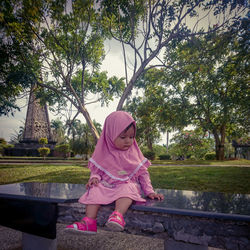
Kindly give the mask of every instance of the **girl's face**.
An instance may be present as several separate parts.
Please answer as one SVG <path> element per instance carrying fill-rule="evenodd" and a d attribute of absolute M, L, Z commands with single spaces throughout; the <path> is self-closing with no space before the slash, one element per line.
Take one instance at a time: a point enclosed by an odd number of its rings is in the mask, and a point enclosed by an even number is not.
<path fill-rule="evenodd" d="M 135 135 L 135 131 L 134 126 L 131 126 L 127 131 L 123 131 L 115 140 L 114 143 L 117 148 L 121 150 L 128 150 L 131 145 L 133 144 Z"/>

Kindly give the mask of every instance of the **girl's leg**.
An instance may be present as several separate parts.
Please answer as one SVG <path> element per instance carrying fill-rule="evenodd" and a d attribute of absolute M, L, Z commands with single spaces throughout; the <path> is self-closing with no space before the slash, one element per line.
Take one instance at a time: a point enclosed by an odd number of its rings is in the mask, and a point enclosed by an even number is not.
<path fill-rule="evenodd" d="M 126 197 L 123 197 L 116 200 L 115 205 L 115 211 L 110 215 L 106 225 L 110 230 L 115 231 L 122 231 L 124 230 L 125 222 L 123 216 L 125 214 L 132 203 L 132 201 L 130 198 Z"/>
<path fill-rule="evenodd" d="M 97 214 L 100 207 L 100 205 L 96 204 L 88 204 L 85 209 L 86 209 L 85 215 L 90 218 L 95 219 L 97 218 Z"/>
<path fill-rule="evenodd" d="M 77 231 L 87 234 L 96 234 L 97 230 L 97 223 L 96 219 L 99 207 L 101 206 L 99 205 L 94 205 L 90 204 L 92 205 L 86 205 L 85 217 L 80 221 L 82 222 L 76 222 L 71 225 L 68 225 L 65 229 Z"/>
<path fill-rule="evenodd" d="M 123 198 L 118 198 L 120 199 L 116 200 L 115 205 L 115 211 L 116 211 L 122 214 L 123 215 L 125 214 L 132 203 L 132 199 L 131 199 L 127 197 L 121 197 Z"/>

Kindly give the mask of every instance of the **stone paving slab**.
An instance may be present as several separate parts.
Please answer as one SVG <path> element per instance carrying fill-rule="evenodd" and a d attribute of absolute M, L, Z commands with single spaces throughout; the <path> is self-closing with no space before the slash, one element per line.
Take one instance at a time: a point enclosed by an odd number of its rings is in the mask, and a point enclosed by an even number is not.
<path fill-rule="evenodd" d="M 58 250 L 126 250 L 192 250 L 223 250 L 216 248 L 199 246 L 192 244 L 187 244 L 170 240 L 164 248 L 164 240 L 156 238 L 147 237 L 129 234 L 118 232 L 110 232 L 102 229 L 98 229 L 98 233 L 94 236 L 86 235 L 76 232 L 76 233 L 65 232 L 65 224 L 57 224 L 57 236 Z M 22 250 L 22 233 L 19 231 L 11 229 L 6 227 L 0 226 L 0 250 Z"/>
<path fill-rule="evenodd" d="M 118 232 L 112 232 L 106 231 L 102 229 L 98 229 L 98 234 L 90 236 L 77 232 L 65 232 L 64 229 L 66 225 L 64 224 L 57 224 L 57 238 L 58 250 L 96 250 L 153 250 L 151 249 L 160 250 L 164 250 L 164 240 L 160 239 L 141 236 L 129 234 Z M 0 250 L 22 250 L 22 232 L 0 226 Z"/>

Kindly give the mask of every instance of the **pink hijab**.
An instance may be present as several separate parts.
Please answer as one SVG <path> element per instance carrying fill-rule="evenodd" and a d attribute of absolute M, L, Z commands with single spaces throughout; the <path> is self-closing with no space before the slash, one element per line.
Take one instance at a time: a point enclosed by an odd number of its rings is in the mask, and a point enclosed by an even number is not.
<path fill-rule="evenodd" d="M 104 125 L 103 130 L 96 146 L 93 154 L 89 161 L 93 164 L 99 169 L 106 173 L 110 177 L 115 180 L 126 181 L 133 177 L 140 168 L 144 165 L 148 168 L 151 164 L 143 155 L 139 148 L 135 138 L 133 143 L 129 149 L 124 151 L 117 149 L 114 144 L 114 140 L 132 123 L 136 129 L 136 124 L 134 120 L 131 115 L 126 112 L 122 111 L 117 111 L 110 114 L 106 119 Z"/>

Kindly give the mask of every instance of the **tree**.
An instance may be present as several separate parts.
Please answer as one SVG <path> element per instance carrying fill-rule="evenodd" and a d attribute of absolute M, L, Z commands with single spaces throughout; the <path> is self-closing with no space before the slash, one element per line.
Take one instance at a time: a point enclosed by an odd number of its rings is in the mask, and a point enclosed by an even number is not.
<path fill-rule="evenodd" d="M 39 144 L 43 145 L 41 146 L 43 147 L 38 148 L 38 151 L 41 157 L 42 156 L 45 160 L 45 158 L 50 152 L 50 148 L 44 146 L 47 144 L 48 144 L 48 140 L 45 136 L 44 138 L 40 138 L 39 140 Z"/>
<path fill-rule="evenodd" d="M 206 154 L 206 153 L 211 152 L 214 150 L 214 144 L 212 139 L 208 138 L 208 134 L 203 132 L 200 128 L 195 130 L 183 130 L 175 134 L 173 138 L 170 140 L 174 142 L 172 146 L 171 153 L 177 157 L 180 156 L 184 156 L 187 158 L 193 157 L 196 159 L 203 159 Z"/>
<path fill-rule="evenodd" d="M 44 138 L 40 138 L 39 140 L 39 144 L 43 145 L 43 148 L 47 143 L 48 145 L 48 140 L 45 136 Z"/>
<path fill-rule="evenodd" d="M 245 7 L 245 1 L 241 0 L 235 1 L 217 1 L 193 0 L 183 1 L 137 0 L 133 1 L 127 0 L 123 1 L 97 0 L 96 6 L 94 0 L 85 1 L 77 0 L 73 1 L 59 0 L 33 0 L 27 1 L 23 0 L 4 0 L 1 6 L 3 11 L 0 17 L 1 29 L 6 37 L 5 42 L 11 47 L 16 44 L 22 48 L 19 57 L 12 60 L 25 68 L 21 72 L 33 82 L 42 87 L 41 92 L 51 104 L 57 102 L 59 107 L 64 106 L 69 102 L 84 116 L 96 141 L 98 134 L 86 107 L 86 86 L 91 85 L 92 93 L 104 94 L 106 103 L 113 97 L 109 93 L 114 93 L 119 97 L 122 93 L 117 109 L 122 109 L 125 101 L 129 96 L 138 78 L 150 68 L 159 66 L 170 67 L 167 60 L 163 61 L 163 54 L 167 55 L 170 48 L 191 37 L 200 36 L 216 30 L 225 29 L 238 19 Z M 104 77 L 104 81 L 91 81 L 87 83 L 86 74 L 96 72 L 101 63 L 104 56 L 104 49 L 103 44 L 104 34 L 120 42 L 124 57 L 126 85 L 125 90 L 122 79 Z M 81 80 L 74 85 L 72 79 L 76 72 L 80 72 Z M 221 18 L 216 19 L 216 25 L 208 21 L 214 16 L 218 18 L 219 14 Z M 201 22 L 208 24 L 206 28 L 201 28 Z M 132 71 L 127 70 L 132 66 Z M 188 24 L 191 20 L 195 21 Z"/>
<path fill-rule="evenodd" d="M 65 129 L 63 123 L 60 119 L 55 119 L 57 120 L 52 120 L 51 122 L 51 126 L 53 137 L 54 140 L 59 144 L 65 143 L 66 142 L 65 133 Z"/>
<path fill-rule="evenodd" d="M 23 76 L 27 76 L 31 81 L 41 87 L 37 95 L 41 101 L 48 101 L 50 105 L 57 103 L 59 110 L 67 106 L 69 102 L 77 109 L 78 113 L 82 113 L 96 141 L 99 135 L 91 119 L 86 107 L 88 103 L 86 99 L 88 93 L 99 94 L 96 101 L 101 101 L 106 104 L 111 100 L 114 95 L 119 95 L 124 85 L 122 80 L 115 77 L 108 78 L 106 72 L 99 72 L 98 69 L 104 57 L 103 34 L 100 33 L 99 24 L 99 18 L 97 10 L 94 6 L 94 0 L 87 1 L 75 0 L 77 1 L 55 0 L 51 1 L 47 0 L 32 0 L 28 1 L 22 0 L 16 1 L 8 0 L 4 0 L 2 4 L 3 10 L 1 17 L 1 30 L 6 38 L 1 44 L 11 48 L 17 44 L 24 50 L 19 50 L 20 56 L 12 59 L 12 65 L 19 64 L 23 66 L 26 71 L 22 70 L 21 72 Z M 6 75 L 11 74 L 11 69 L 6 61 L 6 74 L 2 77 L 5 83 L 7 79 Z M 27 54 L 22 52 L 28 50 Z M 11 86 L 14 86 L 14 81 Z"/>
<path fill-rule="evenodd" d="M 127 106 L 125 106 L 125 109 L 132 114 L 137 123 L 136 136 L 137 141 L 141 146 L 146 145 L 149 151 L 153 151 L 153 144 L 157 142 L 160 138 L 160 134 L 159 131 L 153 111 L 154 109 L 150 103 L 145 101 L 142 101 L 140 97 L 136 97 L 138 98 L 133 98 L 132 102 Z"/>
<path fill-rule="evenodd" d="M 70 144 L 72 151 L 76 154 L 85 155 L 87 160 L 88 155 L 92 153 L 94 149 L 95 145 L 95 141 L 94 141 L 89 128 L 87 124 L 83 124 L 78 120 L 76 120 L 76 125 L 74 129 L 75 131 L 75 136 L 70 140 Z M 99 134 L 101 133 L 101 125 L 94 120 L 93 122 Z"/>
<path fill-rule="evenodd" d="M 22 141 L 23 137 L 24 130 L 24 126 L 19 126 L 19 130 L 18 131 L 14 131 L 14 132 L 15 133 L 11 134 L 10 141 L 11 144 L 15 144 L 21 141 Z"/>
<path fill-rule="evenodd" d="M 5 154 L 5 150 L 12 147 L 14 146 L 10 144 L 7 144 L 6 140 L 4 138 L 0 138 L 0 156 L 6 155 Z"/>
<path fill-rule="evenodd" d="M 46 147 L 42 147 L 38 148 L 38 151 L 41 157 L 43 157 L 44 161 L 46 157 L 48 154 L 49 156 L 50 150 L 50 148 Z"/>
<path fill-rule="evenodd" d="M 135 97 L 128 101 L 125 109 L 132 113 L 135 118 L 137 122 L 137 134 L 138 142 L 142 144 L 146 144 L 151 152 L 152 150 L 152 145 L 158 141 L 160 137 L 161 132 L 169 132 L 178 130 L 182 130 L 184 127 L 189 125 L 190 119 L 187 117 L 185 108 L 177 106 L 171 105 L 171 107 L 167 101 L 167 94 L 168 90 L 164 86 L 165 77 L 164 70 L 160 69 L 152 68 L 142 75 L 136 83 L 135 88 L 142 96 Z"/>
<path fill-rule="evenodd" d="M 24 44 L 20 44 L 20 41 L 16 37 L 12 36 L 10 38 L 9 29 L 5 26 L 7 22 L 8 23 L 12 23 L 13 28 L 16 28 L 19 30 L 17 32 L 21 33 L 23 36 L 27 35 L 26 37 L 30 35 L 30 30 L 28 29 L 23 33 L 21 27 L 17 28 L 17 24 L 18 23 L 14 21 L 16 18 L 13 12 L 14 7 L 9 1 L 1 2 L 0 27 L 1 34 L 0 39 L 0 81 L 1 85 L 0 92 L 0 116 L 9 114 L 14 115 L 14 110 L 21 110 L 16 103 L 16 99 L 26 91 L 29 90 L 29 87 L 32 83 L 30 75 L 28 74 L 29 70 L 22 61 L 22 55 L 25 55 L 31 59 L 32 55 L 30 48 Z M 35 68 L 35 62 L 32 67 Z"/>
<path fill-rule="evenodd" d="M 233 29 L 229 32 L 221 33 L 214 33 L 202 39 L 197 39 L 193 38 L 190 42 L 182 44 L 172 53 L 173 63 L 176 65 L 174 69 L 166 71 L 165 86 L 170 89 L 168 92 L 168 99 L 170 103 L 174 102 L 181 107 L 185 104 L 185 108 L 187 112 L 187 116 L 191 118 L 192 124 L 197 125 L 205 131 L 209 131 L 214 136 L 216 148 L 216 160 L 224 160 L 224 149 L 226 136 L 232 134 L 237 130 L 247 131 L 249 127 L 249 120 L 247 119 L 249 112 L 249 107 L 246 106 L 249 101 L 249 73 L 247 69 L 247 63 L 249 55 L 246 54 L 240 45 L 240 41 L 238 35 L 238 30 Z"/>
<path fill-rule="evenodd" d="M 181 0 L 179 1 L 141 0 L 129 1 L 108 0 L 100 1 L 104 28 L 112 38 L 120 42 L 123 54 L 126 80 L 126 87 L 120 99 L 117 110 L 122 109 L 124 102 L 129 96 L 137 80 L 147 70 L 153 67 L 170 67 L 174 66 L 168 63 L 168 52 L 171 47 L 175 47 L 179 43 L 197 36 L 202 36 L 216 30 L 226 30 L 234 22 L 238 19 L 241 14 L 247 7 L 245 1 L 210 1 L 202 0 L 194 1 L 190 0 L 186 1 Z M 212 18 L 216 19 L 215 23 L 211 23 Z M 165 56 L 165 61 L 163 58 L 163 53 Z M 128 71 L 131 67 L 131 72 Z"/>
<path fill-rule="evenodd" d="M 70 153 L 70 145 L 68 144 L 58 144 L 60 145 L 56 145 L 55 150 L 57 152 L 58 152 L 62 153 L 64 158 L 65 158 L 69 157 Z"/>
<path fill-rule="evenodd" d="M 161 97 L 162 89 L 158 84 L 162 81 L 163 70 L 152 69 L 147 71 L 144 75 L 140 77 L 136 84 L 136 88 L 138 91 L 143 90 L 143 96 L 137 96 L 127 101 L 127 105 L 123 108 L 131 113 L 135 119 L 137 124 L 137 128 L 136 135 L 138 143 L 142 146 L 146 145 L 149 151 L 153 151 L 153 145 L 159 141 L 160 137 L 160 132 L 166 131 L 166 126 L 159 123 L 158 117 L 159 109 L 162 103 Z"/>

